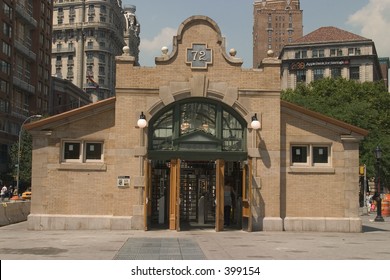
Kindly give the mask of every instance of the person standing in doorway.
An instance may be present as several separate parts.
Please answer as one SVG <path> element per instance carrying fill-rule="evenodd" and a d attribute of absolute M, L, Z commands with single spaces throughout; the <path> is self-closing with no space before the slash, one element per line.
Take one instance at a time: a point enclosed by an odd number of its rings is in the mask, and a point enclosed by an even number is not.
<path fill-rule="evenodd" d="M 233 202 L 232 195 L 234 194 L 234 190 L 230 181 L 227 181 L 225 185 L 224 186 L 224 225 L 226 226 L 230 226 L 230 221 L 232 206 L 232 200 Z"/>

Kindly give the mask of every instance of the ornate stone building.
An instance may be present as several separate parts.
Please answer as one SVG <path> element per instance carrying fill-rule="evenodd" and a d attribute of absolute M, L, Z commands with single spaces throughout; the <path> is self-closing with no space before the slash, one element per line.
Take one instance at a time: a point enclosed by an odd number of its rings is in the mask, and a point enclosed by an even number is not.
<path fill-rule="evenodd" d="M 361 82 L 383 81 L 387 84 L 387 76 L 388 64 L 385 64 L 382 71 L 381 64 L 378 58 L 374 42 L 372 40 L 363 37 L 335 27 L 322 27 L 314 31 L 285 46 L 280 56 L 282 63 L 282 89 L 291 88 L 295 88 L 298 83 L 303 83 L 308 84 L 313 81 L 327 77 L 336 78 L 342 78 L 360 81 Z"/>
<path fill-rule="evenodd" d="M 359 162 L 359 141 L 366 135 L 367 131 L 280 100 L 280 60 L 274 57 L 265 58 L 258 69 L 242 69 L 242 60 L 235 56 L 235 50 L 225 51 L 225 41 L 217 24 L 207 16 L 193 16 L 182 22 L 173 41 L 173 48 L 170 52 L 164 48 L 162 55 L 155 59 L 156 67 L 139 67 L 126 46 L 123 55 L 116 57 L 117 71 L 116 96 L 99 102 L 32 123 L 26 126 L 33 136 L 33 156 L 31 213 L 28 218 L 29 228 L 35 230 L 66 229 L 162 229 L 180 230 L 209 227 L 221 232 L 225 229 L 224 216 L 231 215 L 231 229 L 253 231 L 327 231 L 360 232 L 362 228 L 358 202 L 359 185 L 357 173 Z M 234 191 L 232 212 L 224 212 L 224 183 L 230 183 Z"/>
<path fill-rule="evenodd" d="M 138 33 L 132 34 L 131 38 L 134 42 L 128 40 L 124 41 L 124 32 L 128 24 L 125 19 L 121 1 L 116 0 L 104 1 L 92 1 L 88 0 L 82 1 L 56 0 L 54 3 L 52 53 L 52 74 L 57 77 L 69 80 L 84 91 L 91 95 L 93 101 L 100 100 L 114 96 L 115 92 L 116 71 L 115 66 L 115 56 L 121 54 L 123 46 L 130 43 L 135 56 L 137 56 L 139 42 Z M 135 7 L 132 6 L 131 10 L 135 12 Z M 135 14 L 131 15 L 136 20 Z"/>

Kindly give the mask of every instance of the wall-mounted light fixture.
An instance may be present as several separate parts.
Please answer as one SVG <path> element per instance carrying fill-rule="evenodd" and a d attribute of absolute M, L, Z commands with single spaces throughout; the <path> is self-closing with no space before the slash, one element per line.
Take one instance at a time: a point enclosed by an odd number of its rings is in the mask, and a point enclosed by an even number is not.
<path fill-rule="evenodd" d="M 253 117 L 252 115 L 252 119 L 251 124 L 250 123 L 252 129 L 256 130 L 260 129 L 261 125 L 259 120 L 257 118 L 257 113 L 255 113 Z"/>
<path fill-rule="evenodd" d="M 141 114 L 137 122 L 137 126 L 140 128 L 144 128 L 148 125 L 147 124 L 146 118 L 143 112 L 141 112 Z"/>

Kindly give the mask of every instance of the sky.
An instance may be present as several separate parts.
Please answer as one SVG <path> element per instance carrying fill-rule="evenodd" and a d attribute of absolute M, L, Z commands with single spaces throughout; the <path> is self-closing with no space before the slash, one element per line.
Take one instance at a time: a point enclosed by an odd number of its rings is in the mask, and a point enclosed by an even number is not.
<path fill-rule="evenodd" d="M 141 66 L 155 66 L 154 60 L 156 56 L 160 56 L 162 47 L 167 46 L 171 52 L 173 38 L 177 33 L 180 24 L 189 17 L 195 15 L 204 15 L 209 17 L 217 23 L 226 41 L 226 49 L 236 48 L 237 53 L 236 57 L 243 58 L 243 68 L 252 68 L 252 56 L 253 5 L 254 0 L 128 0 L 122 0 L 122 5 L 135 5 L 137 18 L 141 26 L 140 62 Z M 357 34 L 374 41 L 379 57 L 390 57 L 390 37 L 388 33 L 390 29 L 390 0 L 301 0 L 301 7 L 303 14 L 304 35 L 324 26 L 333 26 Z"/>

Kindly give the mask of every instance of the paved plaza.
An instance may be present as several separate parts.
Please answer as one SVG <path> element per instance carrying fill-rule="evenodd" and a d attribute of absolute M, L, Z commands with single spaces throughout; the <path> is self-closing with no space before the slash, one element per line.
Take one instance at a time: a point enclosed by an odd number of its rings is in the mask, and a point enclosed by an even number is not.
<path fill-rule="evenodd" d="M 7 260 L 132 260 L 136 259 L 165 260 L 200 260 L 204 259 L 223 260 L 247 259 L 252 260 L 390 260 L 390 217 L 385 217 L 385 222 L 374 222 L 375 214 L 368 216 L 362 216 L 363 224 L 363 233 L 307 232 L 248 232 L 233 230 L 217 232 L 211 229 L 202 229 L 178 232 L 166 230 L 144 231 L 116 231 L 96 230 L 42 231 L 27 231 L 27 222 L 0 227 L 0 260 Z"/>

